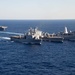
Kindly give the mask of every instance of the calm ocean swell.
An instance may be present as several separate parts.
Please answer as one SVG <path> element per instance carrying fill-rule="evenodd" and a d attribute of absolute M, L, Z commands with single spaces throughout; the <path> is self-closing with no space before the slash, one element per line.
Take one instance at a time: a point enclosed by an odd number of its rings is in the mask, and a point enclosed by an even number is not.
<path fill-rule="evenodd" d="M 56 43 L 46 42 L 42 42 L 42 45 L 27 45 L 23 44 L 10 41 L 11 40 L 0 39 L 0 75 L 75 75 L 75 42 L 71 42 L 65 41 L 62 43 Z M 32 27 L 36 27 L 38 25 L 39 28 L 45 32 L 45 31 L 53 33 L 51 32 L 57 32 L 62 30 L 63 31 L 65 25 L 63 24 L 67 24 L 66 25 L 69 29 L 74 30 L 75 28 L 75 20 L 65 21 L 62 20 L 58 21 L 59 20 L 55 21 L 50 21 L 52 20 L 44 21 L 32 21 L 34 20 L 30 21 L 18 21 L 2 20 L 1 19 L 0 24 L 5 25 L 9 26 L 7 27 L 9 28 L 5 31 L 14 32 L 23 32 L 29 28 L 30 26 Z M 0 37 L 8 37 L 12 35 L 6 34 L 1 34 Z M 41 26 L 42 25 L 44 26 Z"/>

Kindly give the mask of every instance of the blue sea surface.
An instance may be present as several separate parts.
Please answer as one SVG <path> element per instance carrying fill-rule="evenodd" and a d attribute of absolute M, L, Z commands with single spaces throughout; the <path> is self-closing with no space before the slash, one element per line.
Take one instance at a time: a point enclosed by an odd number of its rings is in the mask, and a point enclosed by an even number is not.
<path fill-rule="evenodd" d="M 5 37 L 5 38 L 5 39 L 3 38 L 3 39 L 1 38 L 0 41 L 0 75 L 75 75 L 75 42 L 65 41 L 62 43 L 56 43 L 46 42 L 42 42 L 42 45 L 27 45 L 20 43 L 13 42 L 7 39 L 6 40 L 6 37 L 7 37 L 14 36 L 9 34 L 4 34 L 0 33 L 0 37 L 3 37 Z M 43 31 L 43 32 L 56 33 L 62 31 L 64 31 L 64 27 L 67 26 L 69 30 L 70 30 L 74 31 L 75 29 L 75 20 L 0 20 L 0 25 L 3 25 L 9 27 L 3 32 L 23 33 L 27 31 L 30 27 L 39 27 L 37 28 Z"/>

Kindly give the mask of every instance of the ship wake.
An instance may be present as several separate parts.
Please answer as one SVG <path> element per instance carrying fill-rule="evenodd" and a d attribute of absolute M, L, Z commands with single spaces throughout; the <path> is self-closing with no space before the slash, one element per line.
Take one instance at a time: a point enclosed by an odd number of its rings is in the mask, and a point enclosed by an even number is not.
<path fill-rule="evenodd" d="M 0 37 L 0 40 L 11 40 L 11 38 L 9 37 Z"/>
<path fill-rule="evenodd" d="M 16 35 L 25 35 L 21 33 L 9 32 L 0 31 L 0 34 L 5 34 Z M 11 38 L 10 37 L 6 37 L 0 36 L 0 40 L 11 40 Z"/>
<path fill-rule="evenodd" d="M 9 34 L 20 35 L 25 35 L 21 33 L 9 32 L 0 31 L 0 33 L 5 34 Z"/>

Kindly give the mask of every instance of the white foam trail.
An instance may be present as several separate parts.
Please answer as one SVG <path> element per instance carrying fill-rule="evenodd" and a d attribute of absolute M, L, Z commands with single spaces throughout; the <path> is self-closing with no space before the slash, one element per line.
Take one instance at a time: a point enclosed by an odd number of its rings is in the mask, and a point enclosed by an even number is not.
<path fill-rule="evenodd" d="M 11 38 L 7 37 L 0 37 L 1 40 L 11 40 Z"/>
<path fill-rule="evenodd" d="M 0 33 L 6 34 L 10 34 L 19 35 L 25 35 L 21 33 L 10 32 L 6 32 L 0 31 Z"/>

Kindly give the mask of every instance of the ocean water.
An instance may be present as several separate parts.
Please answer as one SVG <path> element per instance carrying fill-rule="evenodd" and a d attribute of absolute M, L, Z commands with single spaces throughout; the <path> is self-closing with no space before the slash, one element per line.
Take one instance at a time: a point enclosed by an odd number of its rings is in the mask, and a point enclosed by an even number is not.
<path fill-rule="evenodd" d="M 20 43 L 18 43 L 10 41 L 9 37 L 14 35 L 11 34 L 10 36 L 10 34 L 0 33 L 0 75 L 75 75 L 75 42 L 64 41 L 63 43 L 56 43 L 46 42 L 42 42 L 42 45 L 27 45 Z M 0 25 L 3 25 L 8 27 L 4 32 L 20 33 L 24 33 L 25 32 L 31 27 L 37 27 L 44 32 L 55 33 L 62 31 L 63 31 L 65 26 L 67 26 L 69 30 L 70 30 L 74 31 L 75 29 L 75 20 L 0 20 Z"/>

